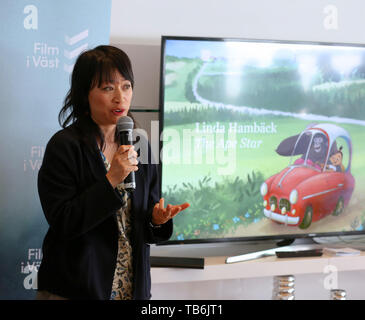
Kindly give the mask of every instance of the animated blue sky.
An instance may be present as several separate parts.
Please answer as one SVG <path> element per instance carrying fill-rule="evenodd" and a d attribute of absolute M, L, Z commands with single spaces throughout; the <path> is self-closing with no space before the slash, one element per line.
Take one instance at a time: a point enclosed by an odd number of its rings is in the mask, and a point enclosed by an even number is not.
<path fill-rule="evenodd" d="M 299 66 L 299 72 L 309 75 L 316 74 L 320 55 L 325 55 L 334 69 L 344 76 L 348 75 L 354 70 L 363 64 L 363 57 L 365 57 L 365 48 L 360 46 L 301 43 L 277 42 L 273 41 L 233 40 L 232 39 L 224 41 L 204 39 L 191 40 L 187 39 L 166 39 L 165 48 L 165 55 L 174 56 L 180 58 L 202 58 L 203 53 L 208 51 L 208 56 L 226 59 L 236 65 L 240 64 L 243 65 L 247 63 L 254 64 L 261 67 L 267 67 L 271 65 L 274 59 L 284 59 L 290 61 Z"/>
<path fill-rule="evenodd" d="M 200 58 L 202 49 L 207 50 L 214 52 L 215 56 L 225 56 L 226 52 L 226 47 L 225 49 L 224 43 L 216 41 L 202 41 L 188 40 L 184 41 L 178 40 L 173 40 L 167 39 L 165 49 L 165 54 L 181 58 L 185 57 L 188 58 Z"/>

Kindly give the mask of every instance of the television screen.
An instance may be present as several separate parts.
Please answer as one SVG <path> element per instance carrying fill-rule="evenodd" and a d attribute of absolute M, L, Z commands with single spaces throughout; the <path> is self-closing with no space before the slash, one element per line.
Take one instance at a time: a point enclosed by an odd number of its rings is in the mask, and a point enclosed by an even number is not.
<path fill-rule="evenodd" d="M 365 47 L 358 45 L 300 42 L 176 37 L 162 37 L 160 101 L 161 105 L 162 141 L 161 151 L 162 175 L 161 191 L 166 203 L 178 204 L 187 201 L 192 206 L 174 218 L 174 232 L 169 243 L 258 239 L 363 233 L 365 221 Z"/>

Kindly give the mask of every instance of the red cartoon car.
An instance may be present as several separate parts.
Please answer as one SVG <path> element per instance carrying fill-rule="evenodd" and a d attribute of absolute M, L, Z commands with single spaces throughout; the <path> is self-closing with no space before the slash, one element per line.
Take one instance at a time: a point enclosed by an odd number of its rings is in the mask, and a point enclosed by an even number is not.
<path fill-rule="evenodd" d="M 354 189 L 355 181 L 351 173 L 351 166 L 352 148 L 351 139 L 347 131 L 337 125 L 329 124 L 320 124 L 307 128 L 297 136 L 291 137 L 282 142 L 276 150 L 280 155 L 291 155 L 290 165 L 277 174 L 270 177 L 261 185 L 261 192 L 264 202 L 264 215 L 275 222 L 291 226 L 298 226 L 302 229 L 307 229 L 313 221 L 317 221 L 330 214 L 337 215 L 341 214 L 349 202 Z"/>

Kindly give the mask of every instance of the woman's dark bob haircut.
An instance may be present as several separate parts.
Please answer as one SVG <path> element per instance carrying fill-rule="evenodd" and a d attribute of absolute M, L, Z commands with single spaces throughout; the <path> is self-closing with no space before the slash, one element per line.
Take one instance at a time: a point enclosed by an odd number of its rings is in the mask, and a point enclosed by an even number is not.
<path fill-rule="evenodd" d="M 58 117 L 59 124 L 64 128 L 77 121 L 90 133 L 94 133 L 101 141 L 101 145 L 104 146 L 104 139 L 103 135 L 98 127 L 91 118 L 88 96 L 91 89 L 96 86 L 100 87 L 103 82 L 109 82 L 114 79 L 115 72 L 118 71 L 125 79 L 130 81 L 133 89 L 134 87 L 134 78 L 130 59 L 125 52 L 118 48 L 106 45 L 102 45 L 84 52 L 78 57 L 73 70 L 71 78 L 71 87 L 66 96 Z M 130 111 L 127 116 L 131 116 Z"/>

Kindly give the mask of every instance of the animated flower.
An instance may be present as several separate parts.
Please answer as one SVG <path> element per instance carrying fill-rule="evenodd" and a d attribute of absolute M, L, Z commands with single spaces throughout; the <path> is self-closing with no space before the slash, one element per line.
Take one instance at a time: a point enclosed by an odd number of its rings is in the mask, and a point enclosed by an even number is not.
<path fill-rule="evenodd" d="M 240 218 L 236 216 L 233 218 L 232 219 L 234 223 L 236 223 L 240 221 Z"/>

